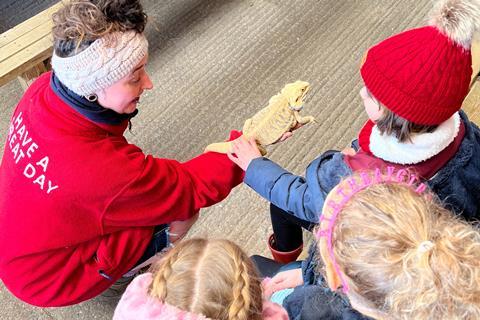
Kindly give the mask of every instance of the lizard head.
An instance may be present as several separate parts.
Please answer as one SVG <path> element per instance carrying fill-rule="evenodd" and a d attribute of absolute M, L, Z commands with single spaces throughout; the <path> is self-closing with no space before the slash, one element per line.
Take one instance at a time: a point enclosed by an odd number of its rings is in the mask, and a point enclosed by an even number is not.
<path fill-rule="evenodd" d="M 287 98 L 290 109 L 300 111 L 303 107 L 304 99 L 310 88 L 309 82 L 299 81 L 295 81 L 297 82 L 287 84 L 282 90 L 281 93 L 283 96 Z"/>

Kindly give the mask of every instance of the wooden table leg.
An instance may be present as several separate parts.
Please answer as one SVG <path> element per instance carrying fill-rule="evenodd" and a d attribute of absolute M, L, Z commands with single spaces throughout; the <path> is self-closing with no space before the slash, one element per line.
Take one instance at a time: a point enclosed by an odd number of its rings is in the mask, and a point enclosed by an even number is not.
<path fill-rule="evenodd" d="M 48 71 L 47 67 L 45 62 L 41 62 L 25 72 L 19 76 L 18 75 L 18 79 L 23 89 L 26 90 L 29 86 L 37 77 L 43 73 Z"/>

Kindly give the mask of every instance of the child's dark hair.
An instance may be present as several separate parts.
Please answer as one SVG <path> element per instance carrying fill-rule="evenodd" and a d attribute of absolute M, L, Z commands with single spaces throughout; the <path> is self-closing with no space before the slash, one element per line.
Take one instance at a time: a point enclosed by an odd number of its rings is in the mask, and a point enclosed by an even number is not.
<path fill-rule="evenodd" d="M 410 121 L 397 115 L 388 109 L 383 106 L 381 106 L 383 109 L 383 115 L 378 119 L 376 123 L 377 127 L 381 134 L 393 135 L 401 142 L 412 141 L 412 134 L 415 133 L 433 132 L 439 125 L 429 125 L 417 124 Z"/>
<path fill-rule="evenodd" d="M 439 125 L 424 125 L 416 124 L 407 120 L 404 118 L 397 115 L 382 105 L 383 110 L 383 115 L 376 121 L 376 125 L 381 134 L 393 135 L 397 138 L 399 142 L 411 142 L 411 138 L 413 133 L 418 133 L 433 132 Z"/>
<path fill-rule="evenodd" d="M 72 56 L 82 51 L 97 39 L 111 32 L 133 30 L 140 33 L 143 32 L 147 21 L 147 17 L 139 1 L 135 0 L 74 0 L 65 4 L 60 10 L 53 14 L 52 18 L 54 25 L 52 31 L 54 42 L 54 49 L 56 54 L 60 57 L 67 57 Z"/>

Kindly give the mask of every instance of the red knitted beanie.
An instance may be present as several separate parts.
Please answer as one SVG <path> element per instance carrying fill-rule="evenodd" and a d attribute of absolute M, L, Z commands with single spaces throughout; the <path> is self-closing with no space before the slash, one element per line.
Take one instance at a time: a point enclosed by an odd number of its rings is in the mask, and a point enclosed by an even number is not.
<path fill-rule="evenodd" d="M 444 0 L 438 2 L 432 13 L 431 25 L 406 31 L 391 37 L 381 42 L 369 49 L 364 63 L 361 68 L 361 75 L 366 86 L 373 96 L 387 108 L 396 114 L 416 124 L 431 125 L 438 125 L 449 118 L 460 109 L 463 101 L 468 92 L 472 72 L 470 47 L 474 31 L 480 26 L 480 0 Z"/>

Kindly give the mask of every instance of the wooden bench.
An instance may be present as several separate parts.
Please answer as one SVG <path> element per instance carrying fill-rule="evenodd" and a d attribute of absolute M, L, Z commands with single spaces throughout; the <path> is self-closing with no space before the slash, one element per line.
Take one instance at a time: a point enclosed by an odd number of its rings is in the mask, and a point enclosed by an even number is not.
<path fill-rule="evenodd" d="M 52 23 L 51 17 L 63 4 L 60 2 L 39 13 L 33 17 L 10 29 L 0 35 L 0 86 L 18 77 L 24 91 L 34 79 L 42 73 L 48 70 L 46 62 L 51 56 L 53 48 L 53 40 L 51 35 Z"/>
<path fill-rule="evenodd" d="M 462 108 L 466 113 L 471 121 L 480 126 L 480 78 L 477 77 L 470 89 L 470 91 L 463 103 Z"/>
<path fill-rule="evenodd" d="M 473 69 L 471 84 L 472 86 L 474 82 L 478 77 L 480 70 L 480 35 L 478 35 L 474 40 L 472 44 L 471 50 L 472 56 L 472 71 Z"/>
<path fill-rule="evenodd" d="M 480 126 L 480 77 L 478 76 L 480 71 L 480 36 L 475 39 L 472 45 L 472 66 L 473 72 L 471 85 L 469 93 L 465 99 L 463 103 L 462 108 L 467 114 L 470 120 Z"/>

